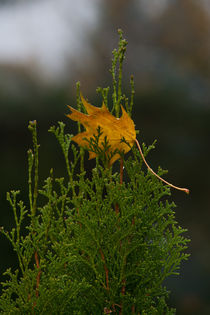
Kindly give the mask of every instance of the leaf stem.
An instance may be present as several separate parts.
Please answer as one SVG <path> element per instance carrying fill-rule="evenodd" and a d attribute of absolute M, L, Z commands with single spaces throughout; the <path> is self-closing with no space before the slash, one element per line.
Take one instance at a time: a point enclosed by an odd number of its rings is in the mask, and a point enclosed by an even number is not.
<path fill-rule="evenodd" d="M 170 186 L 171 187 L 178 190 L 183 191 L 188 194 L 189 194 L 189 189 L 185 188 L 182 188 L 174 185 L 168 182 L 162 178 L 152 170 L 150 166 L 148 164 L 144 157 L 142 150 L 139 143 L 137 139 L 135 139 L 135 141 L 136 143 L 141 156 L 145 164 L 151 173 L 152 173 L 159 179 L 163 182 Z"/>

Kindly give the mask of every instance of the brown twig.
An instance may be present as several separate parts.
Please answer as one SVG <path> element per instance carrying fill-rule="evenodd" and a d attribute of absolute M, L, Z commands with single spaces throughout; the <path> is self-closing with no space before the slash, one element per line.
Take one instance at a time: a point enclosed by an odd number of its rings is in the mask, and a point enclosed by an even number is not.
<path fill-rule="evenodd" d="M 35 293 L 37 299 L 39 295 L 39 287 L 41 272 L 41 270 L 39 270 L 40 268 L 38 255 L 37 250 L 34 255 L 35 257 L 36 266 L 39 271 L 38 272 L 36 280 L 36 289 Z M 36 301 L 34 301 L 32 308 L 32 314 L 34 314 L 34 309 L 36 305 Z M 30 299 L 30 294 L 29 296 L 29 301 Z"/>
<path fill-rule="evenodd" d="M 122 281 L 122 284 L 121 293 L 123 297 L 125 295 L 126 285 L 126 281 L 124 278 Z M 123 307 L 121 303 L 120 308 L 119 315 L 121 315 L 123 311 Z"/>
<path fill-rule="evenodd" d="M 132 310 L 131 308 L 132 314 L 135 314 L 135 307 L 136 306 L 132 305 Z"/>
<path fill-rule="evenodd" d="M 39 295 L 39 287 L 41 272 L 41 270 L 39 270 L 37 275 L 36 284 L 36 297 L 40 296 Z M 35 253 L 35 258 L 37 269 L 38 269 L 40 268 L 38 256 L 37 250 Z"/>
<path fill-rule="evenodd" d="M 103 252 L 101 248 L 99 249 L 102 260 L 104 264 L 105 275 L 106 281 L 106 289 L 108 292 L 109 288 L 109 271 L 106 265 L 105 257 Z"/>
<path fill-rule="evenodd" d="M 119 205 L 117 204 L 115 206 L 115 210 L 117 216 L 119 213 Z"/>

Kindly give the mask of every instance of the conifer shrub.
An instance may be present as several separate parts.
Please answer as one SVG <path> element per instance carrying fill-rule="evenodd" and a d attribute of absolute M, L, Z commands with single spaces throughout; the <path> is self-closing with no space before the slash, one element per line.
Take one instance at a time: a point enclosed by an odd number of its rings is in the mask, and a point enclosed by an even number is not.
<path fill-rule="evenodd" d="M 63 153 L 66 170 L 66 178 L 55 178 L 52 170 L 43 184 L 39 182 L 39 146 L 37 138 L 37 121 L 30 121 L 29 126 L 33 141 L 33 149 L 28 150 L 28 187 L 29 203 L 18 199 L 19 191 L 11 191 L 7 197 L 14 215 L 16 225 L 10 232 L 1 227 L 1 232 L 11 243 L 18 257 L 19 267 L 15 271 L 9 268 L 4 274 L 6 280 L 2 283 L 3 289 L 0 298 L 0 310 L 2 314 L 71 314 L 80 315 L 119 314 L 164 315 L 175 314 L 175 309 L 168 307 L 168 297 L 169 293 L 163 283 L 167 277 L 179 274 L 180 263 L 188 257 L 185 251 L 189 240 L 184 237 L 186 230 L 180 227 L 175 218 L 174 203 L 170 201 L 170 187 L 157 178 L 144 164 L 144 159 L 154 146 L 142 144 L 143 158 L 136 146 L 131 146 L 125 139 L 121 139 L 131 150 L 129 157 L 117 148 L 112 152 L 108 137 L 103 138 L 103 129 L 99 127 L 92 137 L 86 139 L 87 148 L 75 146 L 72 135 L 65 133 L 65 124 L 60 122 L 49 130 L 56 138 Z M 104 103 L 115 116 L 119 117 L 121 104 L 123 104 L 127 112 L 131 117 L 134 98 L 133 78 L 131 76 L 131 95 L 129 99 L 122 93 L 122 67 L 127 43 L 120 32 L 119 48 L 113 52 L 111 73 L 113 78 L 112 95 L 112 104 L 108 103 L 110 88 L 98 88 Z M 96 155 L 96 162 L 90 174 L 87 174 L 84 163 L 86 149 Z M 79 91 L 80 87 L 77 83 L 77 105 L 80 112 L 85 112 Z M 110 162 L 115 154 L 119 155 L 114 167 Z M 159 168 L 158 177 L 167 173 Z M 78 122 L 78 132 L 82 132 L 82 126 Z"/>

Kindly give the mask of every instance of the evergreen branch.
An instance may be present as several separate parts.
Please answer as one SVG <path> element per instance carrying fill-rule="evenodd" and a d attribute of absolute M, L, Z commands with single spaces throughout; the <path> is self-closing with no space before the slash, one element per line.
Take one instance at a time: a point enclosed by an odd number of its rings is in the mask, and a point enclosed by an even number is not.
<path fill-rule="evenodd" d="M 35 119 L 34 121 L 30 121 L 29 124 L 28 128 L 32 133 L 33 144 L 34 154 L 34 182 L 33 201 L 31 216 L 32 214 L 32 221 L 35 216 L 37 207 L 38 189 L 38 175 L 39 157 L 39 146 L 37 142 L 37 130 L 36 126 L 37 124 Z M 31 182 L 31 177 L 29 174 L 29 194 L 30 204 L 31 202 L 31 198 L 30 193 L 31 195 L 30 189 L 31 185 L 30 180 Z M 28 153 L 30 154 L 29 161 L 31 165 L 32 165 L 32 154 Z M 29 172 L 31 173 L 31 169 L 32 167 L 33 166 L 29 166 Z"/>
<path fill-rule="evenodd" d="M 116 113 L 116 117 L 119 117 L 120 105 L 121 100 L 122 96 L 122 67 L 125 56 L 127 42 L 124 38 L 123 40 L 122 30 L 119 29 L 118 32 L 120 38 L 119 41 L 119 45 L 118 56 L 119 62 L 118 79 L 118 99 L 116 109 L 115 108 Z"/>
<path fill-rule="evenodd" d="M 111 112 L 116 111 L 117 101 L 117 87 L 116 72 L 116 68 L 118 57 L 118 53 L 116 49 L 114 49 L 112 53 L 113 55 L 112 64 L 112 68 L 110 70 L 112 77 L 112 81 L 113 91 L 112 95 L 113 105 Z"/>
<path fill-rule="evenodd" d="M 70 146 L 72 135 L 66 134 L 65 136 L 64 132 L 65 124 L 62 122 L 58 122 L 59 126 L 60 127 L 55 128 L 55 126 L 52 126 L 49 130 L 49 132 L 52 132 L 56 137 L 61 147 L 64 157 L 66 165 L 67 171 L 69 178 L 69 180 L 73 194 L 74 195 L 76 194 L 75 191 L 74 183 L 73 178 L 73 171 L 70 167 L 70 164 L 68 156 Z M 72 148 L 74 156 L 74 161 L 75 162 L 71 163 L 71 167 L 75 167 L 79 157 L 74 146 L 72 146 Z"/>
<path fill-rule="evenodd" d="M 31 214 L 33 211 L 33 203 L 32 186 L 32 171 L 34 159 L 34 156 L 32 150 L 30 150 L 32 149 L 28 150 L 28 177 L 29 193 L 29 200 Z"/>

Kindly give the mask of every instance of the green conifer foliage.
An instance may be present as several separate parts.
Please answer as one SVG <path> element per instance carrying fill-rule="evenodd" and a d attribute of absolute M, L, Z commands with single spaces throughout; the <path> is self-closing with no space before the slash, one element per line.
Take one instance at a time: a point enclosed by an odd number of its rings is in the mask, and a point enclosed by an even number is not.
<path fill-rule="evenodd" d="M 114 172 L 113 167 L 108 167 L 106 150 L 110 144 L 104 141 L 104 149 L 98 147 L 101 130 L 89 142 L 91 149 L 98 154 L 91 176 L 87 176 L 84 165 L 84 149 L 76 147 L 71 140 L 72 135 L 65 134 L 65 125 L 60 121 L 57 127 L 51 127 L 50 132 L 54 134 L 60 145 L 66 165 L 66 178 L 54 178 L 53 169 L 41 187 L 38 180 L 39 148 L 37 140 L 37 125 L 34 121 L 29 123 L 29 129 L 32 133 L 33 149 L 28 151 L 28 165 L 29 209 L 18 198 L 19 191 L 9 192 L 7 197 L 14 214 L 16 226 L 9 233 L 1 227 L 1 233 L 5 235 L 11 243 L 18 257 L 19 267 L 15 272 L 9 269 L 5 272 L 6 278 L 0 298 L 0 310 L 2 314 L 73 314 L 77 315 L 102 314 L 133 314 L 150 315 L 175 314 L 175 310 L 167 306 L 168 293 L 162 282 L 169 276 L 179 274 L 179 264 L 189 256 L 185 252 L 188 241 L 183 235 L 185 231 L 176 222 L 173 202 L 167 201 L 171 190 L 143 166 L 142 158 L 136 147 L 132 148 L 132 154 L 126 159 L 122 154 L 118 172 Z M 122 101 L 130 116 L 132 111 L 134 91 L 133 78 L 131 78 L 131 99 L 122 94 L 122 63 L 124 58 L 126 43 L 120 31 L 119 49 L 113 52 L 114 56 L 111 71 L 113 79 L 112 110 L 118 118 Z M 109 88 L 98 88 L 107 107 Z M 147 147 L 143 144 L 143 152 L 145 157 L 155 144 Z M 84 110 L 81 103 L 78 83 L 78 108 Z M 21 231 L 25 219 L 27 223 L 26 232 Z M 159 168 L 158 175 L 162 175 L 166 172 Z M 73 159 L 69 160 L 69 152 L 73 152 Z M 78 125 L 79 133 L 82 127 Z"/>

